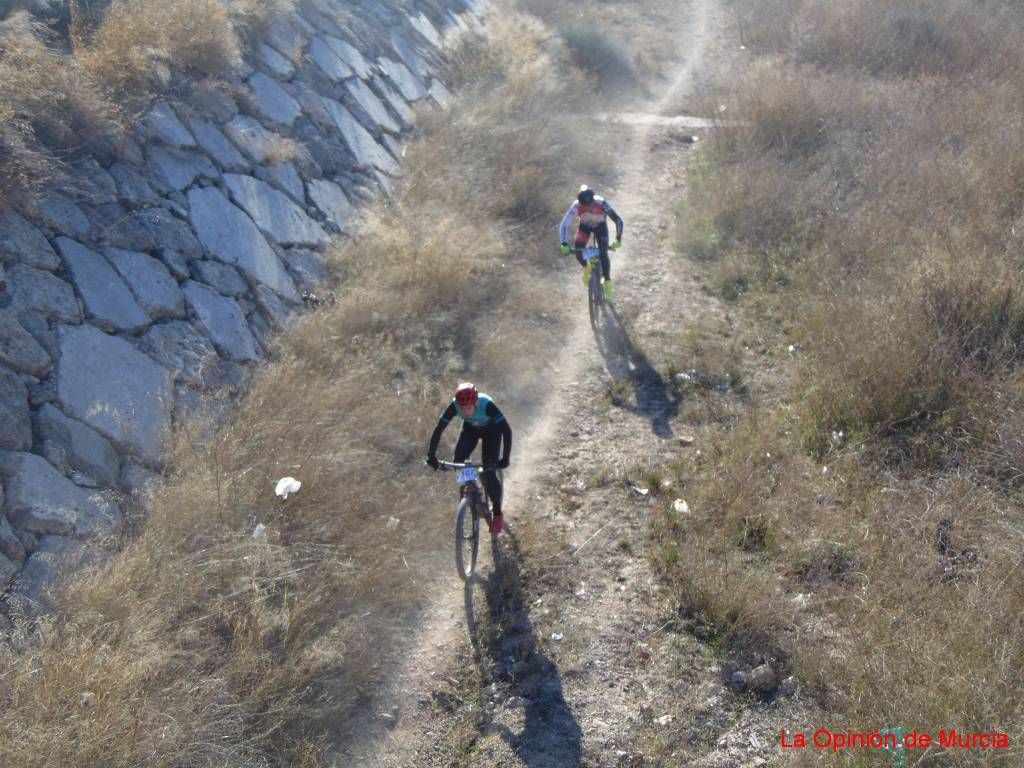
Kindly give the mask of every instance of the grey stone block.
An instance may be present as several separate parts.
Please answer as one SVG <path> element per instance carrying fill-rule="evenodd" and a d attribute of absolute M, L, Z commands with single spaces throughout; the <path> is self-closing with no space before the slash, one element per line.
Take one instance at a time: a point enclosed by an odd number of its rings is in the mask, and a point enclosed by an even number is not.
<path fill-rule="evenodd" d="M 88 325 L 59 327 L 60 356 L 56 367 L 57 399 L 62 411 L 94 428 L 109 440 L 122 452 L 128 452 L 153 465 L 159 462 L 162 438 L 169 419 L 172 392 L 169 372 L 126 341 L 103 333 Z M 112 370 L 117 372 L 116 378 L 111 377 Z"/>
<path fill-rule="evenodd" d="M 263 359 L 254 339 L 246 323 L 241 309 L 236 301 L 218 294 L 206 286 L 187 280 L 183 287 L 189 305 L 203 329 L 221 354 L 234 360 L 255 362 Z"/>
<path fill-rule="evenodd" d="M 16 471 L 7 479 L 5 495 L 5 514 L 15 529 L 24 530 L 39 535 L 55 534 L 64 536 L 87 537 L 112 534 L 120 529 L 123 519 L 117 504 L 101 492 L 83 490 L 61 474 L 40 456 L 28 453 L 15 454 Z"/>
<path fill-rule="evenodd" d="M 54 592 L 62 582 L 90 565 L 96 564 L 102 560 L 102 553 L 97 549 L 63 536 L 44 536 L 40 539 L 38 548 L 28 559 L 19 573 L 9 594 L 9 601 L 20 611 L 28 615 L 38 615 L 53 610 Z"/>
<path fill-rule="evenodd" d="M 75 241 L 61 237 L 55 243 L 82 297 L 87 315 L 93 323 L 104 330 L 134 333 L 146 327 L 150 322 L 148 317 L 135 301 L 130 290 L 103 256 L 88 249 Z"/>
<path fill-rule="evenodd" d="M 371 82 L 373 87 L 383 98 L 390 107 L 398 116 L 402 124 L 403 129 L 412 126 L 415 116 L 413 110 L 406 101 L 388 82 L 385 78 L 374 78 Z"/>
<path fill-rule="evenodd" d="M 417 52 L 405 37 L 397 30 L 391 30 L 390 39 L 394 50 L 407 68 L 416 78 L 421 86 L 433 73 L 431 68 Z"/>
<path fill-rule="evenodd" d="M 285 80 L 289 79 L 295 73 L 295 68 L 292 62 L 273 48 L 265 44 L 261 44 L 258 49 L 257 53 L 260 63 L 275 77 Z"/>
<path fill-rule="evenodd" d="M 223 295 L 237 298 L 249 293 L 249 285 L 234 267 L 214 260 L 201 260 L 190 263 L 192 273 L 197 281 L 209 285 Z"/>
<path fill-rule="evenodd" d="M 302 179 L 292 163 L 280 163 L 274 165 L 257 167 L 255 174 L 257 178 L 270 184 L 277 189 L 286 194 L 297 204 L 301 206 L 305 206 L 305 194 Z"/>
<path fill-rule="evenodd" d="M 213 123 L 203 118 L 193 116 L 188 122 L 201 148 L 223 169 L 229 171 L 241 171 L 246 172 L 250 169 L 248 162 L 218 127 Z"/>
<path fill-rule="evenodd" d="M 301 113 L 301 107 L 276 80 L 261 72 L 256 72 L 248 80 L 257 109 L 262 117 L 272 123 L 290 127 Z"/>
<path fill-rule="evenodd" d="M 212 188 L 189 191 L 190 218 L 200 241 L 215 258 L 239 268 L 254 281 L 268 285 L 287 299 L 298 302 L 298 295 L 291 280 L 283 266 L 254 223 L 243 211 L 230 203 L 219 190 Z"/>
<path fill-rule="evenodd" d="M 224 179 L 233 200 L 246 211 L 263 234 L 273 242 L 283 246 L 289 245 L 323 247 L 331 241 L 328 234 L 300 208 L 285 195 L 264 182 L 250 176 L 225 174 Z"/>
<path fill-rule="evenodd" d="M 14 562 L 19 563 L 23 562 L 26 558 L 27 554 L 24 545 L 15 533 L 9 522 L 4 514 L 0 511 L 0 554 L 4 555 Z M 2 502 L 2 493 L 0 493 L 0 502 Z"/>
<path fill-rule="evenodd" d="M 117 204 L 112 203 L 99 206 L 92 211 L 90 217 L 93 223 L 94 240 L 97 244 L 138 251 L 148 251 L 155 248 L 155 241 L 151 233 L 140 219 L 141 212 L 130 213 Z"/>
<path fill-rule="evenodd" d="M 354 75 L 353 71 L 334 51 L 321 36 L 316 36 L 311 40 L 307 55 L 332 82 L 337 82 Z"/>
<path fill-rule="evenodd" d="M 166 193 L 186 190 L 198 177 L 213 180 L 219 179 L 219 172 L 205 155 L 187 151 L 157 146 L 151 146 L 147 152 L 153 172 L 151 178 L 161 192 Z"/>
<path fill-rule="evenodd" d="M 165 208 L 151 208 L 137 213 L 138 220 L 149 230 L 153 237 L 158 255 L 171 251 L 183 254 L 186 259 L 201 258 L 204 254 L 203 246 L 197 238 L 189 224 Z M 172 265 L 167 265 L 177 277 L 187 276 L 187 268 L 184 276 L 179 276 Z"/>
<path fill-rule="evenodd" d="M 177 148 L 189 148 L 197 146 L 195 140 L 188 130 L 181 122 L 169 104 L 165 102 L 160 102 L 152 107 L 143 120 L 143 128 L 147 136 L 152 139 Z"/>
<path fill-rule="evenodd" d="M 285 304 L 274 292 L 264 286 L 257 286 L 254 292 L 257 306 L 270 322 L 272 328 L 279 330 L 284 329 L 293 316 L 293 309 Z"/>
<path fill-rule="evenodd" d="M 111 248 L 105 250 L 105 254 L 126 283 L 140 305 L 150 318 L 156 319 L 180 317 L 184 316 L 184 297 L 175 279 L 163 263 L 144 253 Z"/>
<path fill-rule="evenodd" d="M 0 450 L 27 451 L 32 447 L 32 437 L 31 420 L 27 386 L 14 371 L 0 367 Z"/>
<path fill-rule="evenodd" d="M 38 377 L 43 377 L 53 361 L 45 350 L 19 322 L 12 312 L 0 309 L 0 362 L 18 371 Z"/>
<path fill-rule="evenodd" d="M 397 162 L 385 148 L 381 146 L 367 130 L 338 102 L 324 98 L 324 104 L 336 123 L 348 147 L 354 156 L 358 164 L 366 168 L 375 168 L 393 176 L 400 174 L 400 168 Z"/>
<path fill-rule="evenodd" d="M 48 272 L 18 265 L 12 268 L 8 274 L 10 300 L 8 306 L 19 318 L 24 318 L 26 313 L 34 312 L 46 318 L 65 323 L 77 323 L 82 321 L 82 314 L 71 285 Z M 26 328 L 31 334 L 32 328 Z"/>
<path fill-rule="evenodd" d="M 425 14 L 421 11 L 418 15 L 408 17 L 409 23 L 420 33 L 429 44 L 437 48 L 441 48 L 443 41 L 442 36 L 440 32 Z"/>
<path fill-rule="evenodd" d="M 239 115 L 226 124 L 224 128 L 225 132 L 234 143 L 249 157 L 255 162 L 261 164 L 266 164 L 280 160 L 281 136 L 267 129 L 257 120 L 251 117 Z"/>
<path fill-rule="evenodd" d="M 340 187 L 331 181 L 321 180 L 311 180 L 308 184 L 309 197 L 316 206 L 343 232 L 348 231 L 355 213 L 354 208 Z"/>
<path fill-rule="evenodd" d="M 116 184 L 118 201 L 131 207 L 139 207 L 158 204 L 160 200 L 159 196 L 146 180 L 144 176 L 131 166 L 123 162 L 119 162 L 110 167 L 110 173 Z"/>
<path fill-rule="evenodd" d="M 107 487 L 116 487 L 120 470 L 120 458 L 109 442 L 96 431 L 82 423 L 67 416 L 52 404 L 45 404 L 36 415 L 36 422 L 39 435 L 43 438 L 62 448 L 67 461 L 72 468 L 89 475 Z"/>
<path fill-rule="evenodd" d="M 219 359 L 213 344 L 189 324 L 181 321 L 173 321 L 154 326 L 141 337 L 139 348 L 175 374 L 177 378 L 195 387 L 206 389 L 212 389 L 221 386 L 218 364 Z"/>
<path fill-rule="evenodd" d="M 401 95 L 408 101 L 413 102 L 428 96 L 427 91 L 420 79 L 403 64 L 387 57 L 379 57 L 378 63 L 387 76 L 395 84 Z"/>
<path fill-rule="evenodd" d="M 372 64 L 352 45 L 348 42 L 332 35 L 324 36 L 324 40 L 334 53 L 360 78 L 366 79 L 372 72 Z"/>
<path fill-rule="evenodd" d="M 321 255 L 313 251 L 295 248 L 284 250 L 281 255 L 288 269 L 301 289 L 308 291 L 315 292 L 327 278 L 327 269 Z"/>
<path fill-rule="evenodd" d="M 363 109 L 376 125 L 378 130 L 382 129 L 397 134 L 401 129 L 399 125 L 391 116 L 384 104 L 362 80 L 357 79 L 346 82 L 345 86 L 358 105 Z"/>
<path fill-rule="evenodd" d="M 90 233 L 90 223 L 84 211 L 72 200 L 62 193 L 50 189 L 45 191 L 28 205 L 28 212 L 34 219 L 58 234 L 62 234 L 81 239 L 86 238 Z"/>
<path fill-rule="evenodd" d="M 291 62 L 297 62 L 305 45 L 305 36 L 287 20 L 279 18 L 273 21 L 268 28 L 265 36 L 267 43 Z"/>
<path fill-rule="evenodd" d="M 38 229 L 13 210 L 9 209 L 0 209 L 0 263 L 19 263 L 26 266 L 49 270 L 57 269 L 61 262 L 44 236 Z"/>
<path fill-rule="evenodd" d="M 444 84 L 439 79 L 435 78 L 431 82 L 429 90 L 430 97 L 442 108 L 447 108 L 452 99 L 452 94 Z"/>
<path fill-rule="evenodd" d="M 157 251 L 157 255 L 176 280 L 180 281 L 188 278 L 190 273 L 187 259 L 183 253 L 173 250 L 162 249 Z"/>
<path fill-rule="evenodd" d="M 33 311 L 19 313 L 18 320 L 21 325 L 46 352 L 52 360 L 56 360 L 59 354 L 58 346 L 55 333 L 51 329 L 46 317 L 41 313 Z"/>
<path fill-rule="evenodd" d="M 116 197 L 117 191 L 115 181 L 107 171 L 103 169 L 94 158 L 84 158 L 74 161 L 71 165 L 71 175 L 89 198 L 99 202 L 106 202 Z"/>

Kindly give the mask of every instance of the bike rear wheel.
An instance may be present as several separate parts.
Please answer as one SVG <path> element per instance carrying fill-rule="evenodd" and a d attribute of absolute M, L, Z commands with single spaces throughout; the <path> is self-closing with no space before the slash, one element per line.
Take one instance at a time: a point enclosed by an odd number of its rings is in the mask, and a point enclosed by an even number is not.
<path fill-rule="evenodd" d="M 463 498 L 458 505 L 455 528 L 455 555 L 458 574 L 463 580 L 468 581 L 474 574 L 479 544 L 479 518 L 468 498 Z"/>

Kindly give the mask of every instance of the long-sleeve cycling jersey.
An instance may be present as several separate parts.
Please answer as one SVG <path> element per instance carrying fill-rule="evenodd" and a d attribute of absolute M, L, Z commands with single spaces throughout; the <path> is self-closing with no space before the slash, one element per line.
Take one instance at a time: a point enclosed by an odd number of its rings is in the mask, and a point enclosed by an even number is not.
<path fill-rule="evenodd" d="M 512 440 L 512 432 L 510 426 L 502 413 L 488 395 L 480 392 L 474 414 L 467 418 L 463 414 L 453 398 L 440 417 L 431 438 L 427 455 L 436 456 L 436 451 L 442 434 L 452 419 L 458 416 L 464 419 L 465 427 L 481 430 L 492 428 L 498 429 L 502 439 L 502 460 L 507 461 L 510 455 Z"/>
<path fill-rule="evenodd" d="M 624 226 L 623 220 L 605 199 L 595 195 L 593 202 L 586 204 L 582 204 L 575 200 L 567 211 L 560 224 L 560 243 L 568 243 L 567 233 L 570 225 L 575 217 L 579 217 L 580 226 L 587 229 L 593 229 L 605 222 L 607 218 L 611 218 L 616 224 L 616 240 L 621 240 Z"/>

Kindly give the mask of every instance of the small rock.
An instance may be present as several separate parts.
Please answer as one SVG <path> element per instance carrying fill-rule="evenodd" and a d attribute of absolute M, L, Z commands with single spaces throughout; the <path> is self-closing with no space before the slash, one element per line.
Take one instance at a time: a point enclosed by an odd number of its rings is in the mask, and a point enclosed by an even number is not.
<path fill-rule="evenodd" d="M 752 670 L 748 679 L 748 687 L 752 690 L 764 693 L 768 693 L 775 689 L 778 683 L 778 677 L 770 665 L 764 664 Z"/>
<path fill-rule="evenodd" d="M 692 445 L 695 441 L 694 437 L 690 435 L 683 435 L 678 438 L 678 443 L 684 446 L 688 446 Z"/>
<path fill-rule="evenodd" d="M 730 676 L 730 686 L 738 690 L 742 690 L 746 688 L 747 684 L 747 674 L 741 670 L 737 670 Z"/>
<path fill-rule="evenodd" d="M 673 509 L 677 514 L 684 515 L 689 513 L 689 507 L 687 502 L 683 499 L 679 498 L 673 502 Z"/>
<path fill-rule="evenodd" d="M 80 705 L 84 708 L 90 708 L 96 705 L 96 694 L 91 691 L 85 691 L 80 694 Z"/>
<path fill-rule="evenodd" d="M 786 697 L 791 697 L 796 694 L 798 687 L 797 679 L 793 676 L 789 676 L 782 681 L 779 686 L 779 694 Z"/>
<path fill-rule="evenodd" d="M 664 726 L 668 725 L 672 723 L 673 719 L 672 715 L 667 714 L 662 716 L 655 719 L 654 723 L 660 726 Z"/>

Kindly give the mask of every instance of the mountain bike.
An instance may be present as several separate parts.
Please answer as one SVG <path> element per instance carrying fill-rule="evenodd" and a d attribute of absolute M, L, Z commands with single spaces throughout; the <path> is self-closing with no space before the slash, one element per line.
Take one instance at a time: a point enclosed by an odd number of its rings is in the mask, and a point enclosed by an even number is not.
<path fill-rule="evenodd" d="M 460 488 L 460 499 L 457 509 L 455 525 L 455 555 L 457 572 L 464 581 L 469 581 L 474 574 L 479 546 L 479 526 L 481 517 L 490 525 L 491 513 L 487 494 L 479 475 L 480 471 L 493 471 L 496 467 L 468 462 L 457 463 L 440 460 L 439 469 L 446 471 L 458 470 L 457 482 Z"/>

